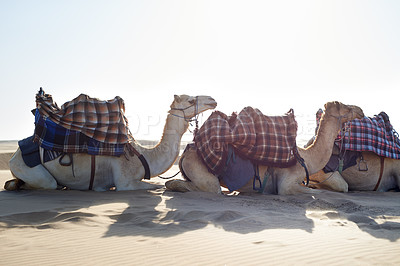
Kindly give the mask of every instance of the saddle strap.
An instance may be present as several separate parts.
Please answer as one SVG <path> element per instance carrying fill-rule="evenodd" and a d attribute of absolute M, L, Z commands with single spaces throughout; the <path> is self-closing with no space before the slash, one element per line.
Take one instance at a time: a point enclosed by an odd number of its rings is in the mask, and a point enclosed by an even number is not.
<path fill-rule="evenodd" d="M 293 152 L 296 158 L 298 163 L 304 168 L 306 176 L 306 184 L 303 180 L 303 184 L 306 186 L 310 185 L 309 184 L 310 179 L 309 178 L 309 172 L 304 159 L 301 157 L 298 151 L 297 147 L 297 145 L 293 151 Z"/>
<path fill-rule="evenodd" d="M 132 155 L 132 153 L 136 155 L 136 157 L 137 155 L 143 166 L 145 171 L 144 178 L 145 179 L 150 180 L 150 170 L 149 165 L 147 161 L 144 156 L 140 153 L 130 144 L 128 144 L 128 150 Z"/>
<path fill-rule="evenodd" d="M 381 156 L 380 157 L 380 174 L 376 185 L 374 186 L 376 187 L 372 190 L 375 191 L 377 190 L 379 186 L 383 175 L 384 167 L 384 161 L 385 157 Z"/>
<path fill-rule="evenodd" d="M 145 170 L 144 180 L 145 179 L 150 180 L 150 169 L 146 159 L 145 158 L 141 153 L 139 156 L 139 158 Z"/>
<path fill-rule="evenodd" d="M 92 190 L 93 188 L 93 186 L 95 174 L 95 155 L 91 155 L 91 170 L 90 181 L 89 188 L 87 189 Z"/>

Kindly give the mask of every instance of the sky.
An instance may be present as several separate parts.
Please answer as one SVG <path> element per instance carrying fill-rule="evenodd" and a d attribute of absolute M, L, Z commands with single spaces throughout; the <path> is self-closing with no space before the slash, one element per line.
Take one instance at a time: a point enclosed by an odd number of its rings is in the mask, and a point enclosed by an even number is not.
<path fill-rule="evenodd" d="M 315 126 L 315 112 L 330 100 L 360 106 L 368 117 L 386 111 L 395 129 L 400 130 L 400 48 L 400 1 L 379 0 L 343 1 L 293 1 L 213 0 L 209 1 L 179 0 L 114 1 L 100 0 L 28 0 L 0 0 L 0 86 L 2 95 L 0 140 L 20 140 L 33 134 L 34 118 L 30 110 L 35 108 L 35 94 L 41 86 L 60 105 L 84 93 L 103 100 L 111 99 L 118 95 L 124 99 L 131 130 L 136 139 L 157 139 L 161 137 L 166 116 L 175 94 L 210 95 L 219 103 L 217 109 L 228 114 L 248 106 L 259 108 L 265 115 L 280 115 L 293 108 L 299 123 L 299 135 L 311 135 Z M 207 111 L 201 118 L 203 122 L 211 112 Z M 184 137 L 190 139 L 188 132 Z"/>

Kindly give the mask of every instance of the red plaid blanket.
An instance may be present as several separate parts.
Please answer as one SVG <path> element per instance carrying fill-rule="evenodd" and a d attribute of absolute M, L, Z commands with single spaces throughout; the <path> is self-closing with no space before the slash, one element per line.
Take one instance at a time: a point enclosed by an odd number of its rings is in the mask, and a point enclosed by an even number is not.
<path fill-rule="evenodd" d="M 359 151 L 371 151 L 380 156 L 395 159 L 400 159 L 400 143 L 397 132 L 393 129 L 388 116 L 384 111 L 379 114 L 371 118 L 367 117 L 360 119 L 353 120 L 347 123 L 347 127 L 350 128 L 349 132 L 341 132 L 338 137 L 338 142 L 343 143 L 346 150 Z"/>
<path fill-rule="evenodd" d="M 229 117 L 223 113 L 218 111 L 213 112 L 198 131 L 194 139 L 197 150 L 200 156 L 211 172 L 219 175 L 226 165 L 226 160 L 228 149 L 228 145 L 232 145 L 238 154 L 256 163 L 264 165 L 283 167 L 289 167 L 297 163 L 293 151 L 296 147 L 297 123 L 294 116 L 293 110 L 291 110 L 283 116 L 266 116 L 262 114 L 260 110 L 250 107 L 246 107 L 238 114 L 234 113 Z"/>
<path fill-rule="evenodd" d="M 41 116 L 52 121 L 63 128 L 80 132 L 89 137 L 103 143 L 116 144 L 123 144 L 129 142 L 129 136 L 128 121 L 124 115 L 125 107 L 123 99 L 118 96 L 113 99 L 108 101 L 104 101 L 94 98 L 89 97 L 88 95 L 82 94 L 70 101 L 65 103 L 59 108 L 55 102 L 53 102 L 52 96 L 43 92 L 36 95 L 37 108 Z"/>

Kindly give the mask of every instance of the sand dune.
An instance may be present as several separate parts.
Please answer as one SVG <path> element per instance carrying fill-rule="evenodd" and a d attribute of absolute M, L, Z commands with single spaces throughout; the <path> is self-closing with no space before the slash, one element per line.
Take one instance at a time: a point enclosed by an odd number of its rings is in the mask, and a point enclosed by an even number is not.
<path fill-rule="evenodd" d="M 9 169 L 9 165 L 8 162 L 11 157 L 17 148 L 18 144 L 17 145 L 17 141 L 0 141 L 0 170 L 7 170 Z"/>
<path fill-rule="evenodd" d="M 155 177 L 151 181 L 160 187 L 154 191 L 102 192 L 61 190 L 57 191 L 20 191 L 16 192 L 0 191 L 0 252 L 2 265 L 84 265 L 88 264 L 113 265 L 283 265 L 291 264 L 334 265 L 356 264 L 369 265 L 400 265 L 400 193 L 394 192 L 378 193 L 370 192 L 336 193 L 327 191 L 314 195 L 287 196 L 252 194 L 215 195 L 195 192 L 177 193 L 166 191 L 163 185 L 165 181 Z M 0 184 L 11 178 L 9 170 L 0 170 Z M 178 167 L 174 165 L 165 175 L 176 173 Z"/>

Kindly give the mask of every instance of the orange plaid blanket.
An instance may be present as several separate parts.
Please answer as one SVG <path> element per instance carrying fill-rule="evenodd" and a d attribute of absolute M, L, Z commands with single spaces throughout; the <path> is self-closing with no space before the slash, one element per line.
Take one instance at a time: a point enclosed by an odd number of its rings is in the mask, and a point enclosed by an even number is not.
<path fill-rule="evenodd" d="M 41 116 L 52 121 L 58 125 L 69 130 L 77 131 L 99 142 L 111 144 L 124 144 L 129 142 L 129 132 L 127 119 L 124 115 L 125 107 L 123 99 L 118 96 L 111 100 L 105 101 L 89 97 L 88 95 L 82 94 L 70 101 L 65 103 L 59 108 L 55 102 L 53 102 L 52 96 L 41 91 L 36 96 L 37 109 Z"/>

